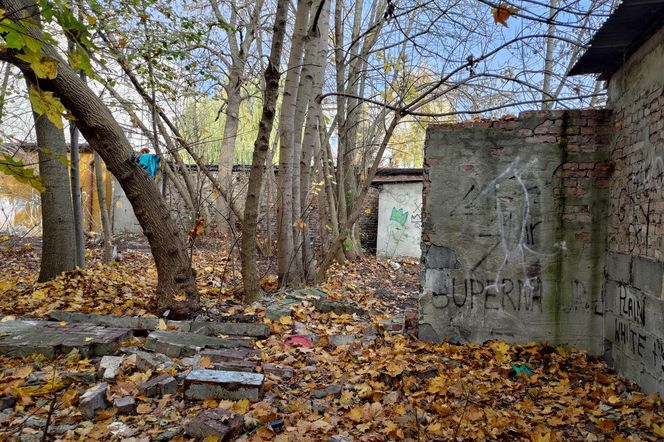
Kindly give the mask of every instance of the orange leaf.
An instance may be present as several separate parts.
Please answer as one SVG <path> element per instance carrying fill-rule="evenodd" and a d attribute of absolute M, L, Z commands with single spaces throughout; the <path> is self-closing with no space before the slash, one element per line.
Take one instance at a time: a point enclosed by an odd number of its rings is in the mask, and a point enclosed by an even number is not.
<path fill-rule="evenodd" d="M 504 3 L 500 3 L 497 8 L 493 8 L 492 11 L 495 23 L 499 23 L 508 28 L 507 21 L 512 15 L 516 14 L 519 10 Z"/>
<path fill-rule="evenodd" d="M 205 368 L 205 369 L 213 367 L 212 366 L 212 362 L 210 357 L 208 356 L 202 356 L 200 360 L 200 364 L 199 364 L 201 368 Z"/>

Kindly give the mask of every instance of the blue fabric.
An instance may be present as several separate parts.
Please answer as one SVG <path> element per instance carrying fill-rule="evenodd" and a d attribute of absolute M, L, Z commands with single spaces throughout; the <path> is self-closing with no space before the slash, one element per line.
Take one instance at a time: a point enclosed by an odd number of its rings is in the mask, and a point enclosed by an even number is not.
<path fill-rule="evenodd" d="M 155 177 L 157 173 L 159 167 L 160 161 L 160 156 L 153 154 L 142 154 L 139 158 L 139 165 L 145 169 L 150 177 Z"/>

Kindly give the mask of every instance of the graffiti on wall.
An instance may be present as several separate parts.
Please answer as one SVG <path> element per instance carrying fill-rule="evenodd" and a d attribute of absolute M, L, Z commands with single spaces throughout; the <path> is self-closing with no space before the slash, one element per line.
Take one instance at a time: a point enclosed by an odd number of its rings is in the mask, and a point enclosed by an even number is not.
<path fill-rule="evenodd" d="M 614 331 L 613 342 L 625 353 L 631 357 L 639 360 L 647 366 L 653 367 L 658 375 L 664 375 L 664 339 L 646 331 L 651 327 L 658 327 L 648 323 L 647 309 L 648 297 L 623 284 L 619 284 L 614 303 Z"/>
<path fill-rule="evenodd" d="M 629 175 L 619 190 L 617 202 L 618 206 L 616 211 L 618 220 L 621 226 L 621 235 L 627 238 L 627 245 L 629 253 L 640 253 L 647 254 L 651 236 L 654 232 L 652 224 L 653 219 L 660 212 L 656 210 L 655 203 L 662 200 L 661 192 L 664 181 L 664 160 L 659 156 L 655 156 L 636 172 Z"/>
<path fill-rule="evenodd" d="M 377 246 L 377 255 L 385 257 L 408 256 L 419 256 L 419 246 L 421 234 L 421 212 L 422 208 L 421 197 L 421 189 L 419 185 L 387 186 L 382 189 L 380 199 L 380 212 L 383 216 L 379 216 L 379 228 Z"/>

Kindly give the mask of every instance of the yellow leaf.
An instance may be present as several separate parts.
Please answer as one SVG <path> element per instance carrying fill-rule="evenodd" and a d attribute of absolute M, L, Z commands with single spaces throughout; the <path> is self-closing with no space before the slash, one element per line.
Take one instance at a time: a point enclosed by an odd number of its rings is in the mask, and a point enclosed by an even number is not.
<path fill-rule="evenodd" d="M 41 116 L 45 115 L 57 128 L 61 129 L 63 128 L 62 115 L 66 110 L 58 98 L 54 96 L 53 92 L 46 91 L 42 91 L 31 85 L 29 89 L 29 96 L 33 109 L 36 114 Z"/>
<path fill-rule="evenodd" d="M 94 339 L 91 337 L 86 337 L 85 340 L 85 342 L 90 342 Z"/>
<path fill-rule="evenodd" d="M 214 435 L 209 435 L 203 439 L 203 442 L 218 442 L 219 440 L 218 436 Z"/>
<path fill-rule="evenodd" d="M 279 318 L 279 322 L 284 325 L 292 325 L 293 323 L 293 321 L 291 317 L 289 316 L 282 316 Z"/>
<path fill-rule="evenodd" d="M 142 403 L 137 406 L 136 410 L 138 414 L 148 414 L 152 412 L 152 408 L 149 404 L 145 403 Z"/>
<path fill-rule="evenodd" d="M 57 77 L 57 72 L 58 62 L 55 60 L 42 57 L 41 50 L 33 51 L 26 47 L 23 50 L 23 54 L 17 54 L 16 57 L 29 63 L 31 68 L 37 77 L 38 78 L 42 78 L 53 79 Z"/>
<path fill-rule="evenodd" d="M 162 320 L 161 317 L 158 322 L 157 330 L 167 330 L 168 328 L 166 323 L 163 318 Z"/>
<path fill-rule="evenodd" d="M 31 366 L 24 366 L 14 371 L 13 376 L 23 379 L 28 377 L 33 371 L 33 367 Z"/>
<path fill-rule="evenodd" d="M 218 403 L 216 400 L 212 399 L 207 399 L 203 401 L 203 407 L 208 408 L 217 408 L 218 404 Z"/>
<path fill-rule="evenodd" d="M 64 321 L 62 321 L 58 323 L 58 325 L 63 327 L 67 325 L 68 324 Z"/>
<path fill-rule="evenodd" d="M 43 300 L 47 299 L 47 298 L 45 290 L 39 289 L 37 290 L 35 290 L 32 294 L 32 298 L 36 300 Z"/>
<path fill-rule="evenodd" d="M 655 424 L 653 424 L 653 432 L 657 435 L 661 437 L 664 437 L 664 421 L 661 425 Z"/>
<path fill-rule="evenodd" d="M 246 414 L 250 407 L 250 403 L 248 399 L 243 399 L 238 401 L 234 404 L 232 408 L 236 413 L 241 414 Z"/>
<path fill-rule="evenodd" d="M 48 394 L 53 392 L 58 391 L 65 387 L 67 384 L 58 377 L 53 378 L 49 376 L 49 381 L 45 385 L 24 387 L 18 389 L 22 396 L 40 396 Z"/>
<path fill-rule="evenodd" d="M 358 423 L 362 421 L 363 415 L 362 407 L 354 407 L 349 411 L 348 416 L 351 420 L 357 423 Z"/>

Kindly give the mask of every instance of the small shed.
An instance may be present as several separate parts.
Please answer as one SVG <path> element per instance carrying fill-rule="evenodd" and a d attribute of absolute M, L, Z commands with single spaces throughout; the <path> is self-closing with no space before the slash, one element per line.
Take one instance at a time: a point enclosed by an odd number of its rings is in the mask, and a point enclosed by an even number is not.
<path fill-rule="evenodd" d="M 377 172 L 371 184 L 372 188 L 365 204 L 365 213 L 359 224 L 362 231 L 363 246 L 369 252 L 385 258 L 412 257 L 420 258 L 421 252 L 420 246 L 421 232 L 422 187 L 423 168 L 381 168 Z"/>

